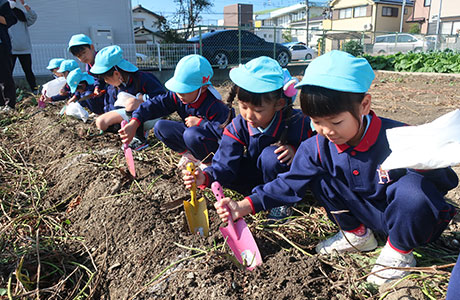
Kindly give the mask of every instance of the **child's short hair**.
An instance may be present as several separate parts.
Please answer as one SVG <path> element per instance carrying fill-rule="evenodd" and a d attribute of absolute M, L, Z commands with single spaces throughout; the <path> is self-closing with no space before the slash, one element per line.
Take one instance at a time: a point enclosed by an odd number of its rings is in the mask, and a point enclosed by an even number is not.
<path fill-rule="evenodd" d="M 72 36 L 68 44 L 68 49 L 74 56 L 78 56 L 81 52 L 85 50 L 85 48 L 91 48 L 92 43 L 91 39 L 87 36 L 83 34 L 77 34 Z"/>
<path fill-rule="evenodd" d="M 189 93 L 197 90 L 205 85 L 211 85 L 211 79 L 213 75 L 212 67 L 207 59 L 200 55 L 192 54 L 184 57 L 179 61 L 175 69 L 174 76 L 165 83 L 165 87 L 172 92 L 181 93 Z"/>
<path fill-rule="evenodd" d="M 305 114 L 311 117 L 320 117 L 338 114 L 342 112 L 349 111 L 356 118 L 361 117 L 356 115 L 358 106 L 361 102 L 375 77 L 374 71 L 366 59 L 362 58 L 357 58 L 350 54 L 342 51 L 333 50 L 313 60 L 306 69 L 304 76 L 300 83 L 296 85 L 296 88 L 302 88 L 300 98 L 302 110 Z"/>

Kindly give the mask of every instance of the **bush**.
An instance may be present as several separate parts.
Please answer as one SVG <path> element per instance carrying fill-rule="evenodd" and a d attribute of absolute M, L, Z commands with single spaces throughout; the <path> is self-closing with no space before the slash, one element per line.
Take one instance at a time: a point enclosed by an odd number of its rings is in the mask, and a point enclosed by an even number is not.
<path fill-rule="evenodd" d="M 351 54 L 357 57 L 358 56 L 362 55 L 364 53 L 363 48 L 363 47 L 360 42 L 351 40 L 343 44 L 342 50 Z"/>

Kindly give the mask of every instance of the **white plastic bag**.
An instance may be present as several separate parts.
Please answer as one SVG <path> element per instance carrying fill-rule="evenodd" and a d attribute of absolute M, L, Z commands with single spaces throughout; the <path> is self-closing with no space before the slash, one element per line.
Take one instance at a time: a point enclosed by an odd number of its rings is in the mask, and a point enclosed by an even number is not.
<path fill-rule="evenodd" d="M 126 107 L 126 102 L 130 99 L 135 98 L 137 97 L 129 93 L 125 92 L 119 92 L 117 96 L 117 99 L 114 104 L 115 107 L 119 106 L 122 107 Z"/>
<path fill-rule="evenodd" d="M 75 117 L 82 120 L 86 123 L 87 119 L 88 121 L 89 116 L 88 112 L 77 102 L 73 102 L 67 105 L 66 104 L 66 109 L 65 113 L 66 115 Z"/>
<path fill-rule="evenodd" d="M 408 126 L 389 129 L 386 132 L 390 148 L 392 152 L 382 164 L 382 169 L 387 170 L 402 168 L 427 169 L 434 169 L 457 165 L 460 163 L 460 110 L 457 109 L 438 118 L 430 123 L 417 126 Z"/>
<path fill-rule="evenodd" d="M 55 96 L 59 94 L 61 89 L 65 86 L 67 80 L 63 77 L 59 77 L 55 79 L 48 82 L 43 85 L 42 90 L 42 94 L 48 96 L 46 97 L 51 97 Z"/>

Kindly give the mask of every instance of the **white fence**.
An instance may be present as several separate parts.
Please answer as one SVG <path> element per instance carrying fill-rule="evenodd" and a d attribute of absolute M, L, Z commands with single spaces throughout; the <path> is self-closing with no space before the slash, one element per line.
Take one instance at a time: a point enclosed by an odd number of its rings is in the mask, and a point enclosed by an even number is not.
<path fill-rule="evenodd" d="M 139 69 L 151 69 L 174 68 L 177 63 L 183 56 L 198 52 L 194 44 L 157 44 L 153 45 L 139 44 L 120 44 L 119 46 L 124 50 L 123 57 L 133 63 L 138 65 Z M 34 44 L 32 47 L 32 68 L 35 75 L 52 75 L 46 68 L 50 59 L 55 58 L 75 59 L 79 63 L 82 70 L 85 70 L 85 66 L 67 50 L 67 44 Z M 24 76 L 20 63 L 17 60 L 13 73 L 14 76 Z"/>

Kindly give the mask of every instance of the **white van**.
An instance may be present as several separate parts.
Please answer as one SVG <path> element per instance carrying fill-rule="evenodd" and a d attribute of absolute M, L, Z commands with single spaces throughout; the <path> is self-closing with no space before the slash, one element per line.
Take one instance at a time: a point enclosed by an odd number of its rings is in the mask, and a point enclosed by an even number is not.
<path fill-rule="evenodd" d="M 432 49 L 432 42 L 419 37 L 413 36 L 415 35 L 404 33 L 399 34 L 392 34 L 377 36 L 374 43 L 373 48 L 373 52 L 381 55 L 402 52 L 404 53 L 410 51 L 419 52 L 428 50 Z"/>

